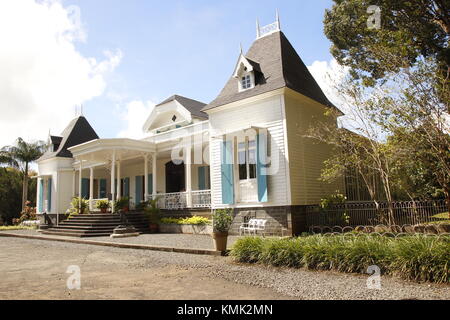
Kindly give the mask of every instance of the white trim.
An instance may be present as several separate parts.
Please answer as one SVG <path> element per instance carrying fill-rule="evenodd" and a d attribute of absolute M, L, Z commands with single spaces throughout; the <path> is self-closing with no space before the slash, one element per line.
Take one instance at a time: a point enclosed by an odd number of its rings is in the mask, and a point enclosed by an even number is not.
<path fill-rule="evenodd" d="M 129 150 L 145 152 L 155 152 L 156 148 L 154 143 L 148 141 L 142 140 L 137 140 L 126 138 L 117 138 L 115 139 L 98 139 L 94 140 L 81 144 L 68 148 L 68 150 L 72 152 L 74 158 L 87 154 L 92 153 L 98 151 L 102 151 L 110 149 L 121 150 Z"/>
<path fill-rule="evenodd" d="M 287 195 L 287 199 L 288 203 L 292 204 L 291 186 L 290 171 L 289 149 L 288 143 L 287 124 L 286 116 L 285 101 L 285 97 L 283 94 L 281 97 L 280 95 L 280 100 L 283 122 L 284 139 L 285 145 L 284 144 L 285 154 L 285 171 L 286 179 Z"/>
<path fill-rule="evenodd" d="M 161 105 L 159 105 L 154 107 L 151 113 L 144 124 L 142 130 L 146 133 L 160 129 L 161 128 L 154 128 L 150 129 L 153 122 L 161 115 L 165 113 L 173 112 L 177 112 L 185 118 L 185 121 L 192 121 L 192 116 L 188 109 L 186 108 L 180 103 L 176 100 L 173 100 Z"/>

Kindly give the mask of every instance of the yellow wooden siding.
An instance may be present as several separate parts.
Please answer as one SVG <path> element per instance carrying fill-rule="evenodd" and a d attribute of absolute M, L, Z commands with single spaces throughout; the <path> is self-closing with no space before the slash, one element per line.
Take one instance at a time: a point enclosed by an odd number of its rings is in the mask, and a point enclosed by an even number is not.
<path fill-rule="evenodd" d="M 308 131 L 311 126 L 327 119 L 324 115 L 326 107 L 312 100 L 294 92 L 289 92 L 285 96 L 285 103 L 289 159 L 289 163 L 291 190 L 291 200 L 293 205 L 317 204 L 320 199 L 335 192 L 337 189 L 344 193 L 344 188 L 343 179 L 330 184 L 319 180 L 321 172 L 324 167 L 324 161 L 328 159 L 332 153 L 332 147 L 324 143 L 318 143 L 314 140 L 304 136 Z"/>

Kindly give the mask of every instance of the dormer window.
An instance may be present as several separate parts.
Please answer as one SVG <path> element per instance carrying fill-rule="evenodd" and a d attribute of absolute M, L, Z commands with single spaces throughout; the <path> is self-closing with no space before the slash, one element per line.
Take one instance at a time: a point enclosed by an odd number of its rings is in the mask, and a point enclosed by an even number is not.
<path fill-rule="evenodd" d="M 251 76 L 250 75 L 247 75 L 243 76 L 241 80 L 241 84 L 242 90 L 250 89 L 252 86 L 251 80 Z"/>

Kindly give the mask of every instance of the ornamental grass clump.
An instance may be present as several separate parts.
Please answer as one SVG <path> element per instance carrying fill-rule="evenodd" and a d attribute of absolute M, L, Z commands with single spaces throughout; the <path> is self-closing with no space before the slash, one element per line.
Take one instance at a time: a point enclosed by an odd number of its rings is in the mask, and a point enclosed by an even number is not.
<path fill-rule="evenodd" d="M 450 237 L 437 237 L 431 236 L 417 235 L 410 237 L 405 237 L 392 242 L 392 252 L 393 258 L 391 264 L 392 273 L 396 274 L 408 279 L 419 281 L 427 281 L 441 283 L 450 283 Z"/>
<path fill-rule="evenodd" d="M 248 263 L 253 263 L 260 262 L 261 258 L 260 256 L 263 250 L 262 246 L 265 241 L 260 237 L 247 237 L 239 239 L 233 246 L 230 255 L 233 256 L 236 261 Z"/>
<path fill-rule="evenodd" d="M 375 265 L 379 267 L 383 274 L 390 274 L 417 281 L 427 281 L 439 283 L 450 283 L 450 237 L 446 236 L 435 237 L 420 235 L 392 238 L 379 235 L 363 235 L 355 236 L 347 235 L 329 236 L 315 235 L 290 239 L 247 237 L 239 239 L 234 245 L 231 251 L 231 256 L 237 261 L 241 262 L 260 263 L 273 266 L 302 267 L 314 270 L 333 270 L 351 273 L 366 273 L 369 266 Z"/>

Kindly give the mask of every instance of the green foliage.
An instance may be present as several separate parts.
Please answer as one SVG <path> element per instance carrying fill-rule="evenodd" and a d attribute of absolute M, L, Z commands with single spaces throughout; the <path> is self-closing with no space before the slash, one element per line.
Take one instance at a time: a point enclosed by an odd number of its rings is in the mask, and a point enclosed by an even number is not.
<path fill-rule="evenodd" d="M 160 213 L 161 211 L 159 207 L 158 208 L 159 197 L 155 197 L 157 198 L 146 201 L 147 205 L 144 209 L 150 223 L 157 224 L 160 222 Z"/>
<path fill-rule="evenodd" d="M 0 226 L 0 231 L 5 231 L 22 230 L 35 230 L 36 228 L 36 226 L 22 226 L 16 225 L 14 226 Z"/>
<path fill-rule="evenodd" d="M 130 200 L 129 197 L 124 197 L 117 199 L 114 203 L 114 212 L 117 212 L 129 207 Z"/>
<path fill-rule="evenodd" d="M 350 220 L 350 217 L 344 209 L 340 212 L 339 216 L 333 215 L 328 215 L 327 209 L 329 209 L 334 205 L 345 204 L 346 200 L 347 200 L 346 196 L 336 191 L 336 193 L 329 196 L 321 199 L 319 203 L 320 214 L 324 215 L 326 219 L 330 225 L 339 225 L 343 223 L 349 224 Z M 334 212 L 338 210 L 333 209 Z"/>
<path fill-rule="evenodd" d="M 22 205 L 22 174 L 18 169 L 0 167 L 0 219 L 6 224 L 11 224 L 13 219 L 21 217 L 20 216 Z M 28 196 L 32 199 L 36 199 L 36 182 L 34 178 L 28 185 Z"/>
<path fill-rule="evenodd" d="M 338 62 L 351 68 L 353 76 L 363 78 L 366 84 L 372 84 L 378 79 L 382 79 L 387 72 L 396 72 L 405 66 L 412 66 L 422 57 L 432 57 L 443 67 L 450 66 L 449 31 L 450 26 L 448 23 L 450 15 L 445 1 L 425 0 L 416 1 L 404 0 L 334 0 L 335 3 L 331 9 L 326 11 L 324 22 L 324 31 L 326 35 L 333 43 L 331 52 Z M 370 15 L 366 10 L 372 5 L 378 5 L 381 10 L 381 28 L 368 28 L 367 21 Z M 390 54 L 402 60 L 405 64 L 392 64 L 389 58 Z"/>
<path fill-rule="evenodd" d="M 166 224 L 170 224 L 189 225 L 206 225 L 211 223 L 211 221 L 207 218 L 199 216 L 191 216 L 193 217 L 179 218 L 161 218 L 161 223 Z"/>
<path fill-rule="evenodd" d="M 29 165 L 38 159 L 42 155 L 46 148 L 45 144 L 41 141 L 27 143 L 23 139 L 19 137 L 14 145 L 10 146 L 5 146 L 0 149 L 0 164 L 5 164 L 11 167 L 19 170 L 22 174 L 22 185 L 23 187 L 21 193 L 22 197 L 21 204 L 21 208 L 25 208 L 25 202 L 31 199 L 35 199 L 35 194 L 28 195 L 29 189 Z M 36 185 L 36 180 L 31 184 Z"/>
<path fill-rule="evenodd" d="M 110 208 L 110 204 L 109 200 L 98 200 L 96 203 L 96 208 L 99 209 L 106 209 Z"/>
<path fill-rule="evenodd" d="M 245 237 L 236 241 L 231 250 L 231 255 L 236 262 L 260 263 L 268 265 L 293 267 L 298 268 L 302 267 L 315 270 L 333 270 L 352 273 L 366 273 L 368 267 L 372 265 L 378 265 L 384 274 L 397 275 L 407 279 L 444 283 L 450 283 L 450 237 L 429 237 L 421 235 L 409 236 L 398 238 L 392 238 L 374 235 L 366 236 L 327 236 L 316 235 L 296 238 L 284 239 L 250 237 Z"/>
<path fill-rule="evenodd" d="M 215 232 L 228 232 L 228 231 L 231 226 L 233 218 L 232 215 L 232 210 L 230 209 L 219 209 L 214 212 L 212 217 L 213 221 L 213 228 Z"/>
<path fill-rule="evenodd" d="M 76 215 L 83 214 L 87 213 L 87 209 L 89 206 L 89 201 L 85 199 L 78 197 L 74 197 L 71 202 L 70 204 L 70 208 L 66 211 L 66 215 L 71 216 Z"/>

